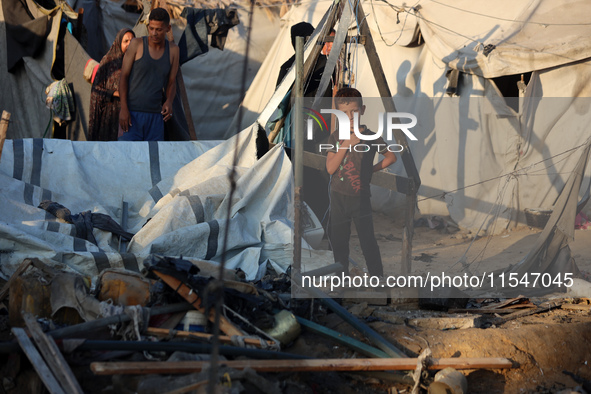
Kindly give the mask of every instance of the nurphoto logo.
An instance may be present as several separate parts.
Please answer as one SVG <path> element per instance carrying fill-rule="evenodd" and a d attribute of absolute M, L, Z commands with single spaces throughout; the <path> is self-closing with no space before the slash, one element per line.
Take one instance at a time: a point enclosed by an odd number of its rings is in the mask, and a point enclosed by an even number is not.
<path fill-rule="evenodd" d="M 399 112 L 389 112 L 385 113 L 381 112 L 378 118 L 378 129 L 376 133 L 372 134 L 362 134 L 359 129 L 359 113 L 354 113 L 353 126 L 353 133 L 362 141 L 374 141 L 383 136 L 385 130 L 385 140 L 392 140 L 394 130 L 401 130 L 411 141 L 417 141 L 416 136 L 409 130 L 413 127 L 417 125 L 417 117 L 411 113 Z M 338 121 L 338 136 L 339 140 L 346 140 L 350 139 L 350 118 L 343 112 L 336 109 L 321 109 L 320 112 L 314 110 L 306 107 L 308 117 L 307 122 L 307 140 L 313 140 L 313 135 L 314 123 L 316 123 L 321 130 L 329 131 L 327 123 L 322 114 L 334 114 Z M 383 144 L 373 144 L 361 143 L 353 146 L 349 146 L 345 148 L 336 148 L 331 144 L 319 144 L 319 152 L 336 149 L 344 149 L 353 150 L 359 152 L 365 152 L 370 150 L 372 146 L 376 145 L 379 150 Z M 389 152 L 402 152 L 403 146 L 399 144 L 390 144 L 385 146 Z M 393 119 L 410 119 L 409 123 L 396 123 Z"/>

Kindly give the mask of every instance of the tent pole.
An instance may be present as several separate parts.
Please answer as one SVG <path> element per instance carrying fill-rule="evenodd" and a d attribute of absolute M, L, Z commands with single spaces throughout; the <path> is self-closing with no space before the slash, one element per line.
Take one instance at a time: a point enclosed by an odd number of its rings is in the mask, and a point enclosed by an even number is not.
<path fill-rule="evenodd" d="M 416 203 L 418 187 L 421 185 L 420 177 L 410 150 L 408 144 L 406 137 L 403 132 L 395 129 L 394 133 L 397 143 L 403 146 L 401 157 L 410 182 L 409 189 L 406 194 L 406 205 L 405 226 L 403 236 L 401 270 L 401 274 L 410 273 L 412 264 L 411 260 L 412 254 L 412 238 L 414 231 L 414 214 Z M 363 18 L 360 24 L 360 34 L 365 40 L 365 48 L 372 71 L 381 97 L 383 98 L 384 106 L 387 112 L 397 112 L 388 83 L 375 46 L 366 18 Z M 365 15 L 361 4 L 358 2 L 358 11 L 359 15 Z"/>
<path fill-rule="evenodd" d="M 294 162 L 295 194 L 294 199 L 295 207 L 294 230 L 294 258 L 293 271 L 299 274 L 301 270 L 301 223 L 302 201 L 303 175 L 303 138 L 304 134 L 303 125 L 303 117 L 302 104 L 304 88 L 304 66 L 303 62 L 304 52 L 304 37 L 296 37 L 295 59 L 296 75 L 294 87 L 295 98 L 295 102 L 293 114 L 294 124 L 293 132 L 294 140 Z"/>
<path fill-rule="evenodd" d="M 176 80 L 181 99 L 183 105 L 190 136 L 191 140 L 196 140 L 196 134 L 189 102 L 187 95 L 186 89 L 183 78 L 181 69 L 181 65 L 179 64 Z M 169 6 L 167 0 L 155 0 L 152 4 L 152 9 L 158 5 L 167 10 L 172 20 L 172 14 Z M 173 34 L 171 29 L 167 34 L 167 38 L 170 42 L 175 43 Z"/>

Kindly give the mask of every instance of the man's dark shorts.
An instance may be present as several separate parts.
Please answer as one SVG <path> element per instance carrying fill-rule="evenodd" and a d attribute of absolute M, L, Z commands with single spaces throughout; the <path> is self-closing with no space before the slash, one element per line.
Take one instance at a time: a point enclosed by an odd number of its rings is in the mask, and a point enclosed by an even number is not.
<path fill-rule="evenodd" d="M 118 141 L 164 141 L 164 123 L 162 115 L 159 113 L 150 113 L 146 112 L 130 111 L 131 125 L 128 131 L 121 134 L 121 129 L 119 134 Z"/>

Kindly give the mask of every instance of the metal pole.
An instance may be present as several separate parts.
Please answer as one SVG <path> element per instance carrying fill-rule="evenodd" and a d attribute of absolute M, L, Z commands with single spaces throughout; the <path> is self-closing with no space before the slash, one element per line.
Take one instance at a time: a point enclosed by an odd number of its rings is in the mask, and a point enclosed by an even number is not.
<path fill-rule="evenodd" d="M 295 103 L 292 115 L 294 120 L 292 133 L 294 137 L 293 157 L 295 189 L 294 198 L 295 207 L 294 228 L 294 261 L 292 271 L 299 273 L 301 269 L 301 222 L 302 200 L 303 176 L 303 144 L 304 140 L 303 117 L 303 100 L 304 92 L 303 69 L 304 37 L 296 37 L 295 57 L 296 75 L 294 88 L 295 94 Z"/>

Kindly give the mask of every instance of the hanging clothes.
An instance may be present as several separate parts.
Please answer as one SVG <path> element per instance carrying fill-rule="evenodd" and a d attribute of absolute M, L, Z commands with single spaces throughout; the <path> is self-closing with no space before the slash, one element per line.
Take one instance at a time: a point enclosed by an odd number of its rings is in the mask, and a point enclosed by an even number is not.
<path fill-rule="evenodd" d="M 46 101 L 46 107 L 51 110 L 53 114 L 53 118 L 60 126 L 73 119 L 75 112 L 75 106 L 72 92 L 65 78 L 52 83 L 46 88 L 45 92 L 47 96 Z"/>
<path fill-rule="evenodd" d="M 223 50 L 229 29 L 240 23 L 236 9 L 232 8 L 220 9 L 200 9 L 185 7 L 180 15 L 187 19 L 187 25 L 179 42 L 180 56 L 180 65 L 204 53 L 208 52 L 208 35 L 211 35 L 211 46 Z"/>

